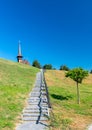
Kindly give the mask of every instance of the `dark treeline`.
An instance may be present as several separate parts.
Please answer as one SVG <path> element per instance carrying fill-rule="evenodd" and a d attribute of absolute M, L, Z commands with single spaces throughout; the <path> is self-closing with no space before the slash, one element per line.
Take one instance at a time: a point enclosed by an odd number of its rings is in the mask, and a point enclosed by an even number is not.
<path fill-rule="evenodd" d="M 42 66 L 39 62 L 38 60 L 34 60 L 32 64 L 32 66 L 36 67 L 40 69 L 42 68 L 45 69 L 52 70 L 56 70 L 58 69 L 54 68 L 52 64 L 46 64 Z M 67 65 L 63 64 L 64 65 L 60 65 L 59 71 L 60 70 L 68 71 L 71 70 Z M 90 70 L 89 73 L 92 74 L 92 70 Z"/>
<path fill-rule="evenodd" d="M 34 60 L 32 64 L 32 66 L 36 67 L 40 69 L 42 68 L 45 69 L 52 70 L 56 70 L 56 68 L 54 68 L 52 64 L 46 64 L 42 66 L 41 65 L 38 60 Z M 70 70 L 68 66 L 64 65 L 61 65 L 59 69 L 59 70 L 63 70 L 68 71 Z"/>

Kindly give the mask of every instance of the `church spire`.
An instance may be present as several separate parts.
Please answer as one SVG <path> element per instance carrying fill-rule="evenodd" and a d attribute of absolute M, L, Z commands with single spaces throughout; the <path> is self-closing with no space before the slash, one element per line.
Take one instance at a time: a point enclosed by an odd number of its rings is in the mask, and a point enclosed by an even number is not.
<path fill-rule="evenodd" d="M 22 56 L 21 47 L 20 41 L 19 39 L 18 51 L 18 56 Z"/>
<path fill-rule="evenodd" d="M 21 63 L 22 63 L 22 58 L 23 58 L 21 50 L 21 45 L 19 40 L 18 48 L 18 52 L 17 61 Z"/>

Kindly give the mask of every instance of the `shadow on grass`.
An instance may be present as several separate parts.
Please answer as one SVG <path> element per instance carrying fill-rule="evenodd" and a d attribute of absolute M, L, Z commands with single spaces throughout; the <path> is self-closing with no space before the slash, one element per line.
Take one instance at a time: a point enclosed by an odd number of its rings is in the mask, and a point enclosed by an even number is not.
<path fill-rule="evenodd" d="M 90 91 L 82 91 L 80 92 L 92 94 L 92 92 Z"/>
<path fill-rule="evenodd" d="M 68 100 L 72 98 L 72 96 L 68 95 L 70 96 L 65 96 L 61 95 L 51 94 L 52 97 L 59 100 Z"/>

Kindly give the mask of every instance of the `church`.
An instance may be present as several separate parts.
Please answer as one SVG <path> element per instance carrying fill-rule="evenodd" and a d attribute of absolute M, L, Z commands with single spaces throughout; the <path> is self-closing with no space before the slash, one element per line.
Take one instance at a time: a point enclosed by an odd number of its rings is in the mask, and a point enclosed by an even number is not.
<path fill-rule="evenodd" d="M 29 65 L 31 64 L 27 61 L 29 60 L 24 59 L 23 61 L 22 51 L 21 50 L 21 45 L 19 41 L 18 48 L 18 53 L 17 58 L 17 62 Z"/>

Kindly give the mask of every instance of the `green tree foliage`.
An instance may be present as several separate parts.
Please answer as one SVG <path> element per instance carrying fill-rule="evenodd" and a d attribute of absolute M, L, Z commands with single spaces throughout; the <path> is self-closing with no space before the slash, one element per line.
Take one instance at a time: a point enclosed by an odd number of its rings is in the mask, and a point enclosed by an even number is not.
<path fill-rule="evenodd" d="M 92 74 L 92 70 L 91 69 L 90 74 Z"/>
<path fill-rule="evenodd" d="M 65 65 L 61 65 L 60 67 L 60 71 L 61 70 L 69 71 L 69 68 Z"/>
<path fill-rule="evenodd" d="M 68 77 L 69 77 L 75 81 L 77 85 L 77 103 L 80 104 L 80 99 L 79 88 L 78 84 L 83 82 L 81 81 L 86 77 L 88 76 L 88 71 L 86 71 L 81 68 L 76 68 L 74 69 L 73 69 L 67 72 L 65 76 Z"/>
<path fill-rule="evenodd" d="M 43 69 L 52 69 L 52 65 L 50 64 L 45 64 L 43 67 Z"/>
<path fill-rule="evenodd" d="M 32 66 L 33 66 L 37 68 L 41 68 L 41 67 L 40 63 L 36 60 L 34 60 L 32 64 Z"/>
<path fill-rule="evenodd" d="M 54 70 L 56 70 L 56 68 L 51 68 Z"/>

